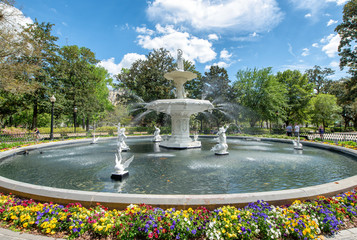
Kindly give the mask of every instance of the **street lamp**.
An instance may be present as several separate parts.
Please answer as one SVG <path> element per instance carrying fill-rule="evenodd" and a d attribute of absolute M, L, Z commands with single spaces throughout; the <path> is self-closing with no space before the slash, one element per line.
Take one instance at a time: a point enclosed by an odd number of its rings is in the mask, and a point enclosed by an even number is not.
<path fill-rule="evenodd" d="M 76 135 L 76 118 L 77 108 L 75 105 L 74 110 L 74 132 Z"/>
<path fill-rule="evenodd" d="M 51 116 L 51 127 L 50 136 L 50 140 L 53 140 L 53 126 L 54 110 L 54 104 L 56 100 L 55 96 L 53 94 L 51 98 L 50 96 L 50 102 L 52 103 Z"/>

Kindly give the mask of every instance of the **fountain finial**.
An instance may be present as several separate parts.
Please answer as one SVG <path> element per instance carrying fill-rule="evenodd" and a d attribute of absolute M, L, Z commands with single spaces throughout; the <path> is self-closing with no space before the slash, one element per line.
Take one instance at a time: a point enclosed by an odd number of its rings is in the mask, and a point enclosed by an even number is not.
<path fill-rule="evenodd" d="M 180 49 L 178 49 L 177 52 L 177 70 L 180 71 L 184 71 L 184 67 L 182 55 L 183 55 L 183 51 Z"/>

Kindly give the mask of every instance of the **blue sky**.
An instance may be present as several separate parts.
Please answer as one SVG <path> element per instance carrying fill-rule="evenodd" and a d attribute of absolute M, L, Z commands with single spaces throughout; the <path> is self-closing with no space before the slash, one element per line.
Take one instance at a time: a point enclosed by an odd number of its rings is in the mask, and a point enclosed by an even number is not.
<path fill-rule="evenodd" d="M 287 69 L 297 69 L 303 72 L 315 65 L 332 68 L 337 73 L 331 78 L 337 80 L 348 75 L 338 69 L 339 57 L 337 53 L 339 37 L 334 31 L 335 27 L 342 21 L 343 6 L 348 0 L 179 0 L 153 0 L 149 1 L 139 0 L 107 0 L 99 1 L 77 0 L 17 0 L 15 6 L 22 11 L 27 21 L 36 19 L 40 22 L 49 22 L 55 24 L 53 28 L 53 34 L 59 37 L 58 45 L 62 46 L 67 44 L 87 47 L 93 51 L 101 62 L 100 64 L 113 74 L 117 74 L 123 66 L 128 68 L 133 61 L 143 57 L 155 48 L 165 47 L 176 59 L 176 49 L 181 48 L 184 53 L 183 57 L 195 63 L 196 69 L 203 74 L 212 65 L 218 65 L 227 69 L 231 81 L 235 81 L 235 75 L 239 69 L 272 67 L 274 72 L 283 71 Z"/>

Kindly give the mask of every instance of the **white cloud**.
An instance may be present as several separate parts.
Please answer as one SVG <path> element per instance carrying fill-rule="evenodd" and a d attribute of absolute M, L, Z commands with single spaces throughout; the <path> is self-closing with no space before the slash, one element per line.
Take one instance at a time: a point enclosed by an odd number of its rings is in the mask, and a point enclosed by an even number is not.
<path fill-rule="evenodd" d="M 319 44 L 318 43 L 314 43 L 313 42 L 312 47 L 317 48 L 319 47 Z"/>
<path fill-rule="evenodd" d="M 152 35 L 155 33 L 153 30 L 148 29 L 145 27 L 138 27 L 135 29 L 137 33 L 143 34 Z"/>
<path fill-rule="evenodd" d="M 29 17 L 25 17 L 23 13 L 18 9 L 14 7 L 7 5 L 3 3 L 0 3 L 0 11 L 2 15 L 3 19 L 0 23 L 0 27 L 1 29 L 5 29 L 16 32 L 17 31 L 21 31 L 23 27 L 25 27 L 29 24 L 33 24 L 33 20 Z"/>
<path fill-rule="evenodd" d="M 334 2 L 338 5 L 343 5 L 349 0 L 325 0 L 328 2 Z"/>
<path fill-rule="evenodd" d="M 310 55 L 309 49 L 308 48 L 304 48 L 302 54 L 301 55 L 305 57 L 306 56 Z"/>
<path fill-rule="evenodd" d="M 292 56 L 296 57 L 296 56 L 293 51 L 292 45 L 289 43 L 288 44 L 288 51 Z"/>
<path fill-rule="evenodd" d="M 209 40 L 218 40 L 219 38 L 217 34 L 209 34 L 208 37 Z"/>
<path fill-rule="evenodd" d="M 234 41 L 254 41 L 256 40 L 261 36 L 255 32 L 254 32 L 252 33 L 247 36 L 235 37 L 231 39 Z"/>
<path fill-rule="evenodd" d="M 114 57 L 100 61 L 98 64 L 100 66 L 104 67 L 110 74 L 115 75 L 120 73 L 123 67 L 124 68 L 130 68 L 132 64 L 133 63 L 137 60 L 142 59 L 146 59 L 145 55 L 141 55 L 136 53 L 129 53 L 125 55 L 119 64 L 117 64 L 115 63 L 115 59 Z"/>
<path fill-rule="evenodd" d="M 163 27 L 159 24 L 157 24 L 155 34 L 152 35 L 144 34 L 137 35 L 138 43 L 141 47 L 151 50 L 153 49 L 164 48 L 171 52 L 173 55 L 176 54 L 177 49 L 182 49 L 185 59 L 193 62 L 198 61 L 201 63 L 204 63 L 212 60 L 216 58 L 216 54 L 212 47 L 212 43 L 207 40 L 196 37 L 192 35 L 187 32 L 183 32 L 177 31 L 174 27 L 170 25 Z"/>
<path fill-rule="evenodd" d="M 223 49 L 220 53 L 220 58 L 225 60 L 228 61 L 229 61 L 232 56 L 232 54 L 228 54 L 230 53 L 225 49 Z"/>
<path fill-rule="evenodd" d="M 331 58 L 335 56 L 338 50 L 338 48 L 340 41 L 341 38 L 340 37 L 338 34 L 330 34 L 330 35 L 322 39 L 321 40 L 320 42 L 325 45 L 322 47 L 322 51 L 324 51 L 327 55 L 327 56 Z"/>
<path fill-rule="evenodd" d="M 327 7 L 330 2 L 338 4 L 336 5 L 341 5 L 347 2 L 349 0 L 290 0 L 291 3 L 298 9 L 307 10 L 309 13 L 305 15 L 305 18 L 309 18 L 311 17 L 314 19 L 319 18 L 317 17 L 321 16 L 320 11 L 326 7 Z"/>
<path fill-rule="evenodd" d="M 337 23 L 339 21 L 330 19 L 327 24 L 327 26 L 329 26 Z"/>
<path fill-rule="evenodd" d="M 218 30 L 228 30 L 233 29 L 236 31 L 262 32 L 270 30 L 280 23 L 283 17 L 283 14 L 278 6 L 277 0 L 252 0 L 248 1 L 244 0 L 186 0 L 177 1 L 167 0 L 154 0 L 148 5 L 147 13 L 150 19 L 162 23 L 177 24 L 184 25 L 186 24 L 196 29 L 203 30 L 213 29 Z"/>
<path fill-rule="evenodd" d="M 221 68 L 226 68 L 230 67 L 231 64 L 221 61 L 220 62 L 212 64 L 213 65 L 206 65 L 205 67 L 205 71 L 208 71 L 211 67 L 212 66 L 217 66 Z"/>
<path fill-rule="evenodd" d="M 331 67 L 335 68 L 339 67 L 339 62 L 337 61 L 332 61 L 330 64 Z"/>

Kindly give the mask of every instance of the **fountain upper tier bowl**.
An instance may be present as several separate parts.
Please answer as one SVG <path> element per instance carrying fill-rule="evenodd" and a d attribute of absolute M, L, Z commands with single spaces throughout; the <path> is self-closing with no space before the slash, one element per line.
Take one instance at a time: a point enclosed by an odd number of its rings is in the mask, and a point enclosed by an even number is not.
<path fill-rule="evenodd" d="M 180 114 L 178 115 L 189 117 L 193 114 L 207 110 L 212 110 L 214 107 L 211 102 L 207 100 L 187 99 L 163 99 L 161 100 L 157 100 L 149 103 L 146 107 L 147 109 L 151 109 L 156 111 L 165 113 L 169 115 Z"/>
<path fill-rule="evenodd" d="M 192 140 L 189 135 L 189 127 L 190 115 L 207 110 L 211 110 L 215 107 L 208 100 L 204 100 L 188 99 L 181 98 L 179 99 L 168 99 L 158 100 L 151 102 L 147 104 L 146 108 L 165 113 L 171 116 L 172 129 L 172 133 L 170 139 L 160 143 L 161 148 L 162 147 L 177 149 L 197 148 L 201 147 L 201 141 Z"/>

